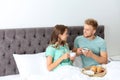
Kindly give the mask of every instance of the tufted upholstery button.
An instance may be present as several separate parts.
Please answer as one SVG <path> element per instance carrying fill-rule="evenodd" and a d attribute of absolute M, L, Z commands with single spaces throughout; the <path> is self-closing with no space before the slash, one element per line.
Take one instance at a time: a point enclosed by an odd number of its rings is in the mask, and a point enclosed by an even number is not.
<path fill-rule="evenodd" d="M 40 41 L 38 44 L 39 45 L 41 45 Z"/>
<path fill-rule="evenodd" d="M 4 52 L 2 56 L 5 57 L 5 53 Z"/>
<path fill-rule="evenodd" d="M 31 46 L 31 42 L 29 42 L 28 46 L 30 47 Z"/>
<path fill-rule="evenodd" d="M 21 44 L 18 44 L 19 49 L 21 46 Z"/>
<path fill-rule="evenodd" d="M 46 51 L 45 50 L 45 48 L 43 48 L 42 52 Z"/>
<path fill-rule="evenodd" d="M 16 68 L 12 69 L 15 71 L 13 72 L 16 72 Z"/>
<path fill-rule="evenodd" d="M 34 50 L 33 53 L 36 53 L 36 50 Z"/>
<path fill-rule="evenodd" d="M 14 41 L 15 39 L 15 34 L 13 37 Z"/>
<path fill-rule="evenodd" d="M 24 34 L 23 38 L 26 39 L 26 36 Z"/>
<path fill-rule="evenodd" d="M 11 47 L 9 43 L 8 48 L 8 50 L 10 50 L 10 46 Z"/>
<path fill-rule="evenodd" d="M 9 59 L 8 64 L 9 66 L 11 63 Z"/>
<path fill-rule="evenodd" d="M 45 34 L 43 34 L 43 37 L 45 37 Z"/>
<path fill-rule="evenodd" d="M 5 40 L 5 37 L 3 35 L 3 40 Z"/>
<path fill-rule="evenodd" d="M 36 38 L 36 35 L 32 36 L 35 38 Z"/>
<path fill-rule="evenodd" d="M 71 33 L 71 31 L 69 34 L 70 37 Z"/>
<path fill-rule="evenodd" d="M 47 44 L 51 43 L 49 42 L 48 40 Z"/>
<path fill-rule="evenodd" d="M 23 54 L 26 54 L 26 51 L 24 51 Z"/>
<path fill-rule="evenodd" d="M 13 53 L 16 54 L 16 52 Z"/>

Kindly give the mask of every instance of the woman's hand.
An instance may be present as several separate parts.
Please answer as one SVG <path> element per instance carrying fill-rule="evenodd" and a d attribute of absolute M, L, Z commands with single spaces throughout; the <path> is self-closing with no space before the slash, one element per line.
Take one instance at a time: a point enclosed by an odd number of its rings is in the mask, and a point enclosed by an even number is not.
<path fill-rule="evenodd" d="M 69 60 L 74 61 L 76 56 L 72 57 L 69 58 L 71 59 Z"/>
<path fill-rule="evenodd" d="M 66 53 L 61 57 L 64 61 L 64 59 L 68 59 L 70 57 L 69 53 Z"/>
<path fill-rule="evenodd" d="M 82 54 L 82 48 L 77 48 L 77 55 L 80 56 L 78 55 Z"/>
<path fill-rule="evenodd" d="M 74 52 L 70 52 L 70 60 L 73 61 L 74 61 L 75 57 L 76 57 L 76 53 Z"/>

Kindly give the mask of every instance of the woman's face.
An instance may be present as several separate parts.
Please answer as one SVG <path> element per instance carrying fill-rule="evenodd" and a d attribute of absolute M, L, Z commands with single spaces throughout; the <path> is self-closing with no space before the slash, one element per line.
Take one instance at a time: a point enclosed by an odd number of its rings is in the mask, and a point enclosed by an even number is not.
<path fill-rule="evenodd" d="M 63 41 L 67 41 L 68 34 L 68 30 L 66 28 L 63 34 L 59 34 L 59 38 Z"/>

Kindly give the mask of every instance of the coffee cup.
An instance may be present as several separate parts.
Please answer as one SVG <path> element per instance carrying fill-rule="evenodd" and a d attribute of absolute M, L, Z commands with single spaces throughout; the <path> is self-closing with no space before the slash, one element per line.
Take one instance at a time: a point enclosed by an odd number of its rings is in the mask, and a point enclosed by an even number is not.
<path fill-rule="evenodd" d="M 76 55 L 76 53 L 75 52 L 71 52 L 70 55 L 70 57 L 75 57 Z"/>
<path fill-rule="evenodd" d="M 84 52 L 90 50 L 87 48 L 83 48 L 82 50 L 83 54 Z"/>

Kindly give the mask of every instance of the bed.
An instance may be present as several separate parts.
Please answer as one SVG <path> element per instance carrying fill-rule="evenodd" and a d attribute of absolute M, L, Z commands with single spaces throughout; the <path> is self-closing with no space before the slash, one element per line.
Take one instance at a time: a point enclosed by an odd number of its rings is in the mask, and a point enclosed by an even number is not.
<path fill-rule="evenodd" d="M 0 32 L 0 80 L 21 80 L 20 71 L 18 70 L 18 66 L 16 66 L 16 64 L 15 60 L 13 56 L 13 54 L 21 54 L 26 55 L 26 54 L 30 55 L 34 55 L 38 53 L 39 53 L 40 57 L 42 55 L 44 58 L 44 54 L 45 50 L 49 43 L 50 37 L 53 27 L 41 27 L 37 28 L 33 28 L 11 29 L 1 29 Z M 71 50 L 73 47 L 73 43 L 76 36 L 84 34 L 83 33 L 83 26 L 68 26 L 69 28 L 69 32 L 68 43 Z M 104 25 L 99 25 L 99 26 L 97 30 L 96 35 L 100 36 L 100 37 L 104 38 Z M 106 66 L 114 68 L 115 66 L 115 64 L 120 64 L 119 61 L 113 61 L 108 65 Z M 44 77 L 44 76 L 48 76 L 46 74 L 42 74 L 38 76 L 41 76 L 40 80 L 45 80 Z M 116 79 L 120 76 L 113 75 L 115 76 L 113 79 L 113 77 L 109 79 L 109 77 L 104 78 L 105 79 L 113 80 L 115 77 Z M 119 70 L 118 72 L 116 67 L 117 74 L 118 73 L 120 73 Z M 38 77 L 36 76 L 34 76 L 34 79 Z M 111 72 L 109 74 L 110 76 L 112 75 Z M 113 65 L 114 63 L 114 66 L 110 66 L 111 64 Z M 96 79 L 98 80 L 98 78 L 94 78 L 94 80 Z M 25 63 L 25 61 L 21 62 L 24 63 Z M 29 80 L 31 79 L 33 78 L 29 78 Z M 120 66 L 117 67 L 120 68 Z M 100 79 L 104 79 L 102 78 L 100 78 Z M 78 60 L 77 62 L 79 62 Z M 30 61 L 29 63 L 31 63 Z M 109 70 L 107 71 L 109 72 Z M 92 77 L 91 79 L 93 79 Z M 26 80 L 28 80 L 27 78 Z M 64 80 L 63 78 L 62 80 Z"/>

